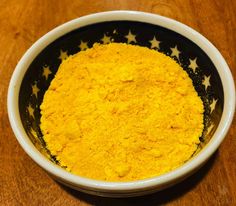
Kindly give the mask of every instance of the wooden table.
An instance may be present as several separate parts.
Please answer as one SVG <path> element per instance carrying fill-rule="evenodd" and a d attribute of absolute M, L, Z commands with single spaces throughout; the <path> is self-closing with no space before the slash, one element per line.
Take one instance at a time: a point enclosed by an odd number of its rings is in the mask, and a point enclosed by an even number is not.
<path fill-rule="evenodd" d="M 88 14 L 102 11 L 122 9 L 131 10 L 137 10 L 155 13 L 170 17 L 186 24 L 200 32 L 210 40 L 220 51 L 228 63 L 235 78 L 236 78 L 236 2 L 235 0 L 226 0 L 222 1 L 212 0 L 162 0 L 158 1 L 152 0 L 117 0 L 95 1 L 90 0 L 82 1 L 71 0 L 67 1 L 63 0 L 43 0 L 39 1 L 29 0 L 0 0 L 0 7 L 0 117 L 0 205 L 41 205 L 118 205 L 236 205 L 236 117 L 226 138 L 223 143 L 215 154 L 200 171 L 183 182 L 171 188 L 155 194 L 144 197 L 121 199 L 104 198 L 92 196 L 75 191 L 65 187 L 55 182 L 38 166 L 30 159 L 22 149 L 16 140 L 9 124 L 7 112 L 6 101 L 8 84 L 12 73 L 17 63 L 26 50 L 40 37 L 55 27 L 69 20 Z"/>

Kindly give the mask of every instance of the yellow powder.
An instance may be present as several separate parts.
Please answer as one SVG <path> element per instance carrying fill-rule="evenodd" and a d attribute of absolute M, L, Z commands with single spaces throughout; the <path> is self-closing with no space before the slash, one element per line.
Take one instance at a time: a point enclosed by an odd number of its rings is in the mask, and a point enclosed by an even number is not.
<path fill-rule="evenodd" d="M 148 178 L 168 172 L 180 166 L 189 159 L 196 149 L 203 129 L 203 104 L 186 72 L 172 59 L 159 52 L 143 47 L 117 43 L 112 43 L 107 45 L 96 44 L 90 49 L 83 51 L 71 56 L 62 62 L 57 73 L 44 97 L 41 107 L 41 127 L 47 147 L 59 161 L 61 166 L 65 166 L 68 171 L 78 175 L 99 180 L 114 181 L 127 181 Z"/>

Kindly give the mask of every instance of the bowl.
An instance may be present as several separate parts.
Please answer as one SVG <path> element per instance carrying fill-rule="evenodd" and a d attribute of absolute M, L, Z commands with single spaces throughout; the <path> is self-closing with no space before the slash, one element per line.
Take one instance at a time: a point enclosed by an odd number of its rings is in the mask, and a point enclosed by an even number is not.
<path fill-rule="evenodd" d="M 102 196 L 117 197 L 136 196 L 151 193 L 165 188 L 177 183 L 190 175 L 203 165 L 216 150 L 225 137 L 233 118 L 235 106 L 235 91 L 233 79 L 230 71 L 224 59 L 217 49 L 204 37 L 196 31 L 185 25 L 174 20 L 154 14 L 134 11 L 108 11 L 110 12 L 97 13 L 79 18 L 66 23 L 54 29 L 42 37 L 29 48 L 17 65 L 11 79 L 8 92 L 8 113 L 11 126 L 18 141 L 27 154 L 40 166 L 56 180 L 74 189 L 91 194 Z M 197 153 L 188 161 L 180 167 L 163 175 L 147 179 L 127 182 L 109 182 L 90 179 L 74 175 L 68 172 L 59 166 L 57 162 L 47 149 L 39 126 L 40 122 L 40 111 L 39 107 L 41 103 L 45 92 L 49 86 L 62 60 L 68 56 L 91 47 L 96 42 L 102 43 L 117 42 L 123 42 L 131 44 L 135 44 L 157 50 L 175 59 L 183 68 L 188 74 L 191 79 L 196 90 L 204 103 L 204 131 L 200 138 L 201 142 Z"/>

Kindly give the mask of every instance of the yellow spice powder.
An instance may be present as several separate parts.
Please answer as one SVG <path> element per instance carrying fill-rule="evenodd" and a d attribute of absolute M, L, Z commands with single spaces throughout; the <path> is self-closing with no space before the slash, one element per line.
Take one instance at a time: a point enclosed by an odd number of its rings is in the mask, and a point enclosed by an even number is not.
<path fill-rule="evenodd" d="M 65 166 L 68 171 L 78 175 L 99 180 L 114 181 L 127 181 L 143 179 L 163 174 L 180 166 L 189 159 L 196 149 L 203 130 L 203 103 L 194 88 L 191 80 L 181 66 L 169 57 L 159 52 L 143 47 L 118 43 L 111 43 L 107 45 L 94 44 L 93 48 L 78 53 L 69 57 L 61 63 L 57 73 L 45 95 L 41 107 L 41 127 L 47 147 L 60 163 L 61 166 Z"/>

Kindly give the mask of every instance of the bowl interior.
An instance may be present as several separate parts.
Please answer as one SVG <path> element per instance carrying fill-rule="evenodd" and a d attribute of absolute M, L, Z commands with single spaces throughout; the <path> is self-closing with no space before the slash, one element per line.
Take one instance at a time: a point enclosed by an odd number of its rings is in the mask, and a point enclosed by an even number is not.
<path fill-rule="evenodd" d="M 62 60 L 68 56 L 90 47 L 96 42 L 102 43 L 117 42 L 121 42 L 135 44 L 157 50 L 170 56 L 178 62 L 188 74 L 191 79 L 196 90 L 204 103 L 204 130 L 200 139 L 199 150 L 207 144 L 213 135 L 220 121 L 222 115 L 224 103 L 224 97 L 222 83 L 216 68 L 208 56 L 203 50 L 190 40 L 179 34 L 171 30 L 156 25 L 132 21 L 107 21 L 82 27 L 64 35 L 53 42 L 43 49 L 30 65 L 24 77 L 20 88 L 19 101 L 19 105 L 20 115 L 24 128 L 30 139 L 37 149 L 53 161 L 59 164 L 47 149 L 40 129 L 40 106 L 42 102 L 44 94 L 53 79 Z"/>

